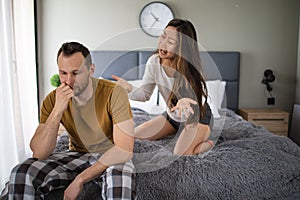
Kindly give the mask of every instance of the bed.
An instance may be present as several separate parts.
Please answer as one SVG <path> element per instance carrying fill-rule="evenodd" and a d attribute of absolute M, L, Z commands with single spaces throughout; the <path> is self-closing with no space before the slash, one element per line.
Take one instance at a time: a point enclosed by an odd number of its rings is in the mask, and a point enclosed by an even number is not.
<path fill-rule="evenodd" d="M 214 125 L 211 137 L 217 144 L 208 152 L 194 156 L 173 156 L 171 147 L 175 140 L 172 136 L 156 141 L 136 140 L 134 148 L 135 154 L 133 159 L 136 169 L 136 187 L 137 199 L 143 200 L 164 199 L 274 199 L 300 199 L 300 148 L 287 137 L 275 135 L 264 128 L 245 121 L 238 114 L 239 74 L 240 52 L 201 52 L 203 65 L 207 81 L 212 81 L 211 92 L 218 89 L 217 96 L 221 87 L 226 92 L 220 97 L 214 97 L 213 101 L 218 100 L 216 108 L 219 116 L 214 118 Z M 111 74 L 116 74 L 128 80 L 134 80 L 141 79 L 147 58 L 153 53 L 149 51 L 93 51 L 92 56 L 96 66 L 95 76 L 110 79 Z M 79 199 L 100 199 L 101 188 L 92 182 L 88 182 L 85 187 Z M 156 116 L 139 107 L 135 107 L 132 103 L 132 109 L 135 125 L 137 125 Z M 58 141 L 56 151 L 62 151 L 67 150 L 67 135 L 63 134 Z M 63 190 L 50 192 L 46 199 L 56 199 L 63 194 Z M 226 85 L 214 84 L 216 79 L 226 83 Z M 159 94 L 153 98 L 159 100 Z"/>

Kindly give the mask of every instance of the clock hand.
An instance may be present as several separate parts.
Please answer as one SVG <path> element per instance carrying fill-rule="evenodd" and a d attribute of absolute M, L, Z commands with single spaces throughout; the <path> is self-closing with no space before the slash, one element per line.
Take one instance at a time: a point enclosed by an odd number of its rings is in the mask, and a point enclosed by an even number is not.
<path fill-rule="evenodd" d="M 150 13 L 153 17 L 155 20 L 155 21 L 159 21 L 159 18 L 155 16 L 151 11 Z"/>
<path fill-rule="evenodd" d="M 152 24 L 150 28 L 151 30 L 156 22 L 156 19 Z"/>

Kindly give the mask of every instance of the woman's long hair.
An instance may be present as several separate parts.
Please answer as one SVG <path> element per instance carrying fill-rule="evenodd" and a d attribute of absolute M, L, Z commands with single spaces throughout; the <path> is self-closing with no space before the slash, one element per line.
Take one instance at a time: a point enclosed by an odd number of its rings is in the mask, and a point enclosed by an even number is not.
<path fill-rule="evenodd" d="M 194 111 L 194 115 L 188 118 L 188 123 L 194 122 L 194 123 L 199 121 L 199 116 L 201 120 L 204 116 L 207 100 L 207 89 L 204 76 L 203 75 L 203 70 L 201 64 L 200 54 L 197 39 L 196 31 L 193 25 L 190 21 L 186 20 L 177 19 L 173 19 L 168 23 L 166 27 L 170 26 L 175 27 L 178 34 L 178 44 L 175 61 L 176 67 L 176 72 L 174 76 L 174 83 L 173 88 L 169 97 L 167 103 L 170 108 L 175 106 L 180 98 L 188 97 L 197 101 L 199 105 L 191 105 Z"/>

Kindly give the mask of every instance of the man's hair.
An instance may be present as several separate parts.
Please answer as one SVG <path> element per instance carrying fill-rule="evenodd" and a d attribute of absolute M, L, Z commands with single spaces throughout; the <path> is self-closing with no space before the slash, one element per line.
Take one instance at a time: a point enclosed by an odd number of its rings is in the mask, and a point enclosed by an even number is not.
<path fill-rule="evenodd" d="M 91 57 L 90 52 L 87 47 L 77 42 L 66 42 L 65 44 L 64 42 L 58 51 L 57 56 L 57 60 L 58 62 L 58 58 L 61 53 L 65 56 L 70 56 L 74 54 L 74 53 L 81 52 L 85 59 L 85 64 L 87 67 L 89 69 L 92 63 L 92 61 Z"/>

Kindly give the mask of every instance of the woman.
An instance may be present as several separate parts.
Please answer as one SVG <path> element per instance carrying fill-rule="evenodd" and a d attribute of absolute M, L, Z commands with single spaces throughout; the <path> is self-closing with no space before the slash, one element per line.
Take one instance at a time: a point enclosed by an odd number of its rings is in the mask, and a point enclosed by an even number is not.
<path fill-rule="evenodd" d="M 131 99 L 145 101 L 149 99 L 156 84 L 166 102 L 168 108 L 166 112 L 135 128 L 135 138 L 155 140 L 170 135 L 178 133 L 178 137 L 173 152 L 174 154 L 183 155 L 195 155 L 206 151 L 213 146 L 212 141 L 208 140 L 210 133 L 210 121 L 212 118 L 210 108 L 207 103 L 207 91 L 204 77 L 203 77 L 197 38 L 195 29 L 192 23 L 187 20 L 173 19 L 168 24 L 158 41 L 158 48 L 154 55 L 151 56 L 147 62 L 144 76 L 143 77 L 144 87 L 132 91 L 132 86 L 123 79 L 113 76 L 121 85 L 126 88 Z"/>

